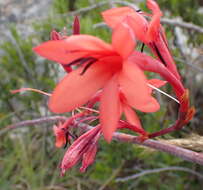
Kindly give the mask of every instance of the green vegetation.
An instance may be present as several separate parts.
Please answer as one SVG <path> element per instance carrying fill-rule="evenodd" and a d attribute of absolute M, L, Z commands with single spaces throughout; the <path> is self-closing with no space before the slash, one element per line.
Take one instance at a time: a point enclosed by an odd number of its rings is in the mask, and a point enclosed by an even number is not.
<path fill-rule="evenodd" d="M 66 150 L 64 149 L 56 149 L 54 145 L 54 137 L 52 131 L 52 126 L 44 124 L 13 130 L 0 136 L 0 189 L 5 190 L 63 190 L 67 189 L 74 190 L 78 189 L 87 190 L 99 189 L 101 186 L 105 190 L 131 190 L 135 189 L 144 190 L 183 190 L 199 190 L 203 188 L 203 181 L 196 176 L 186 172 L 180 171 L 168 171 L 145 175 L 133 180 L 122 183 L 115 180 L 118 177 L 122 177 L 131 175 L 146 169 L 159 168 L 173 166 L 182 166 L 201 173 L 203 172 L 203 167 L 192 163 L 187 162 L 173 156 L 134 145 L 125 143 L 115 142 L 108 144 L 105 141 L 101 140 L 98 154 L 95 162 L 84 175 L 79 172 L 79 166 L 68 171 L 64 177 L 60 177 L 58 166 Z M 21 94 L 11 94 L 10 90 L 26 87 L 36 88 L 47 92 L 51 92 L 57 82 L 64 73 L 58 65 L 42 58 L 34 54 L 32 47 L 44 41 L 49 39 L 49 33 L 53 28 L 60 32 L 65 25 L 69 34 L 71 34 L 71 28 L 73 17 L 67 14 L 70 5 L 67 0 L 54 0 L 52 10 L 47 14 L 47 18 L 36 22 L 33 20 L 32 26 L 35 32 L 27 37 L 22 36 L 17 30 L 15 26 L 10 26 L 10 33 L 9 38 L 0 45 L 2 52 L 0 59 L 0 86 L 1 90 L 0 97 L 0 131 L 9 124 L 29 119 L 38 118 L 42 116 L 52 115 L 47 108 L 47 97 L 35 93 L 29 92 Z M 186 85 L 191 91 L 192 98 L 195 104 L 197 112 L 193 122 L 182 131 L 165 136 L 162 138 L 180 138 L 192 133 L 203 134 L 201 128 L 203 124 L 201 119 L 203 102 L 201 100 L 203 92 L 195 77 L 199 72 L 193 70 L 182 62 L 177 62 L 178 66 L 183 74 L 183 80 Z M 196 1 L 190 0 L 175 0 L 171 1 L 159 0 L 160 6 L 164 11 L 170 13 L 171 17 L 181 16 L 183 20 L 203 26 L 202 17 L 197 11 L 200 6 Z M 176 118 L 176 104 L 164 97 L 159 98 L 163 103 L 160 111 L 154 114 L 142 114 L 143 125 L 150 131 L 155 131 L 171 124 Z M 93 29 L 93 25 L 102 21 L 101 17 L 99 13 L 109 7 L 108 4 L 80 15 L 81 21 L 81 33 L 86 33 L 95 35 L 107 41 L 110 41 L 109 35 L 111 31 L 106 28 L 99 28 Z M 188 37 L 188 47 L 197 49 L 203 40 L 202 36 L 197 33 L 184 30 L 184 32 Z M 178 47 L 174 45 L 173 30 L 166 25 L 167 35 L 172 46 L 172 51 L 175 56 L 179 58 L 184 59 Z M 75 10 L 90 5 L 89 0 L 75 0 Z M 170 94 L 171 88 L 167 86 L 162 89 Z M 92 1 L 97 2 L 101 2 L 98 0 Z M 194 83 L 190 82 L 194 79 Z"/>

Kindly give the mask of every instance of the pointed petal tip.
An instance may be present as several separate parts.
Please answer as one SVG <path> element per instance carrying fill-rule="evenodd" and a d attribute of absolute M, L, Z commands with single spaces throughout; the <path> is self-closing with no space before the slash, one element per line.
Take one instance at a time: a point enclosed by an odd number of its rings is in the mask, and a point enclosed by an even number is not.
<path fill-rule="evenodd" d="M 113 133 L 111 134 L 107 134 L 103 133 L 104 138 L 106 141 L 106 142 L 110 144 L 112 140 Z"/>
<path fill-rule="evenodd" d="M 152 97 L 151 98 L 151 99 L 149 103 L 146 107 L 145 110 L 146 108 L 145 112 L 156 112 L 160 109 L 160 105 L 156 99 Z"/>

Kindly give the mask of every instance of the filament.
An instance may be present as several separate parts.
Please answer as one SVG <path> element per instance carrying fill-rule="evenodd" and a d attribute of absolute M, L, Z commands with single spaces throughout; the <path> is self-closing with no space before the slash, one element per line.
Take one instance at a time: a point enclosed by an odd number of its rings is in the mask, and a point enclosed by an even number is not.
<path fill-rule="evenodd" d="M 47 96 L 51 96 L 51 94 L 37 89 L 29 88 L 22 88 L 15 90 L 11 90 L 10 92 L 14 94 L 15 93 L 17 93 L 27 91 L 31 91 L 39 93 Z"/>
<path fill-rule="evenodd" d="M 180 104 L 180 102 L 175 98 L 165 92 L 154 86 L 148 83 L 146 84 L 153 89 L 154 89 L 168 97 L 176 102 Z"/>

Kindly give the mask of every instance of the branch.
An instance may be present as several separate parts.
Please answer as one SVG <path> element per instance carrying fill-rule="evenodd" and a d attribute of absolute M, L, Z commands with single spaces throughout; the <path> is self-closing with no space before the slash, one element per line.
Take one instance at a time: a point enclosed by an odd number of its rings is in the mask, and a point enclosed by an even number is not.
<path fill-rule="evenodd" d="M 203 28 L 197 25 L 190 23 L 188 23 L 183 21 L 179 21 L 175 19 L 163 18 L 161 19 L 161 23 L 169 25 L 176 26 L 187 29 L 187 30 L 191 30 L 201 33 L 203 33 Z"/>
<path fill-rule="evenodd" d="M 164 142 L 149 139 L 143 142 L 140 142 L 138 137 L 122 133 L 115 132 L 114 139 L 120 141 L 125 142 L 129 142 L 135 144 L 137 144 L 149 147 L 160 151 L 165 152 L 183 159 L 194 163 L 199 163 L 197 164 L 203 165 L 203 154 L 201 153 L 199 153 L 189 150 L 173 145 L 164 143 Z"/>
<path fill-rule="evenodd" d="M 118 132 L 114 132 L 113 139 L 118 141 L 131 143 L 136 144 L 137 144 L 155 149 L 160 151 L 165 152 L 183 159 L 188 161 L 202 165 L 203 165 L 203 154 L 199 153 L 189 150 L 173 145 L 162 142 L 157 140 L 153 140 L 149 139 L 144 141 L 145 142 L 140 142 L 139 137 L 122 133 Z M 0 135 L 5 133 L 12 129 L 15 129 L 27 126 L 32 126 L 36 124 L 40 124 L 50 122 L 64 121 L 68 118 L 61 116 L 52 116 L 50 117 L 44 117 L 32 120 L 29 120 L 18 123 L 11 125 L 0 131 Z M 73 121 L 73 125 L 83 129 L 83 130 L 87 131 L 91 129 L 92 127 L 86 124 L 77 122 L 78 121 Z"/>
<path fill-rule="evenodd" d="M 8 126 L 1 130 L 0 131 L 0 136 L 6 133 L 11 130 L 20 128 L 29 126 L 33 126 L 39 124 L 55 122 L 60 121 L 64 122 L 67 118 L 63 116 L 47 116 L 49 117 L 44 117 L 32 120 L 28 120 L 16 123 Z"/>
<path fill-rule="evenodd" d="M 109 1 L 103 1 L 101 2 L 100 2 L 90 6 L 81 8 L 75 11 L 73 11 L 69 13 L 64 14 L 61 16 L 66 16 L 72 14 L 70 15 L 75 15 L 82 14 L 97 8 L 101 7 L 105 5 L 109 5 Z M 115 1 L 111 1 L 115 4 L 120 4 L 124 6 L 128 6 L 136 10 L 139 8 L 134 4 L 127 2 L 117 0 L 113 0 Z"/>
<path fill-rule="evenodd" d="M 119 182 L 125 182 L 132 179 L 135 179 L 142 176 L 149 174 L 162 172 L 167 171 L 181 171 L 190 173 L 197 176 L 198 178 L 203 179 L 203 175 L 188 168 L 181 167 L 171 166 L 173 167 L 169 167 L 161 168 L 153 169 L 145 170 L 139 173 L 129 176 L 121 178 L 118 178 L 114 181 Z"/>

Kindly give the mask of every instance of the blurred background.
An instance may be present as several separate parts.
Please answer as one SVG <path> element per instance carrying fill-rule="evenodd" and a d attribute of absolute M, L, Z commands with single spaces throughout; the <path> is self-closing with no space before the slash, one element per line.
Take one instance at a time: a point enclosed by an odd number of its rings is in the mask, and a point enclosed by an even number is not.
<path fill-rule="evenodd" d="M 25 120 L 53 115 L 47 108 L 47 97 L 36 93 L 30 92 L 19 94 L 11 94 L 10 90 L 26 87 L 36 88 L 51 93 L 59 79 L 66 74 L 59 65 L 38 56 L 32 51 L 33 47 L 50 38 L 50 32 L 53 28 L 59 32 L 67 31 L 70 36 L 72 29 L 72 24 L 75 14 L 80 17 L 82 33 L 98 36 L 106 41 L 110 41 L 111 31 L 102 24 L 100 12 L 111 7 L 135 5 L 144 11 L 148 11 L 143 0 L 122 1 L 92 0 L 1 0 L 0 4 L 0 122 L 0 190 L 91 190 L 95 189 L 104 190 L 131 190 L 135 189 L 144 190 L 175 190 L 198 190 L 203 189 L 203 166 L 191 163 L 165 153 L 158 152 L 141 146 L 118 142 L 107 143 L 101 140 L 95 163 L 83 175 L 79 171 L 79 166 L 68 171 L 64 177 L 60 177 L 58 165 L 66 149 L 56 149 L 54 145 L 54 137 L 52 131 L 52 124 L 45 124 L 25 127 L 7 132 L 3 130 L 7 125 Z M 172 53 L 182 76 L 184 85 L 190 90 L 191 100 L 196 109 L 196 114 L 193 120 L 183 130 L 164 136 L 158 139 L 195 151 L 203 152 L 203 66 L 203 2 L 199 0 L 157 0 L 164 14 L 163 25 L 166 31 Z M 161 105 L 160 111 L 152 114 L 139 113 L 142 119 L 143 126 L 149 131 L 155 131 L 168 126 L 177 119 L 177 104 L 168 98 L 156 93 L 158 99 Z M 176 22 L 181 23 L 186 22 L 199 26 L 198 30 L 194 30 L 193 26 L 188 28 L 177 26 Z M 161 89 L 172 95 L 171 86 L 167 85 Z M 139 174 L 133 179 L 124 178 L 134 174 Z M 149 77 L 159 77 L 152 74 L 148 73 Z M 151 53 L 145 46 L 145 52 Z M 138 51 L 142 44 L 138 44 Z"/>

